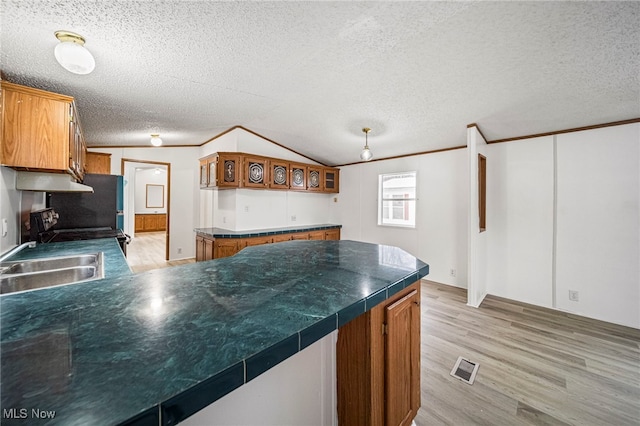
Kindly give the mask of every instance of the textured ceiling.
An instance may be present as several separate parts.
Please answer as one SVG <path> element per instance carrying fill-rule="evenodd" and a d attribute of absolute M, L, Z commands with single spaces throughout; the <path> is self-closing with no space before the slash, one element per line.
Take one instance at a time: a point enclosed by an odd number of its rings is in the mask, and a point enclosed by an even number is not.
<path fill-rule="evenodd" d="M 149 133 L 159 132 L 166 145 L 197 145 L 238 124 L 327 165 L 356 162 L 365 137 L 360 128 L 372 127 L 369 139 L 374 159 L 465 145 L 467 124 L 478 123 L 485 136 L 491 140 L 640 117 L 640 2 L 223 2 L 201 1 L 1 1 L 1 71 L 6 80 L 75 96 L 89 146 L 149 146 Z M 56 29 L 81 33 L 97 64 L 91 75 L 73 75 L 58 65 L 53 56 Z"/>

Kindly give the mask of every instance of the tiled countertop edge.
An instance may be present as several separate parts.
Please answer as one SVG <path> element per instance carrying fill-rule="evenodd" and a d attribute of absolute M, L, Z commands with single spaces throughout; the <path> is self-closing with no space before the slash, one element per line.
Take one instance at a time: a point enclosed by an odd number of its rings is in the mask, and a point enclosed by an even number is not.
<path fill-rule="evenodd" d="M 381 303 L 413 283 L 428 275 L 429 267 L 425 266 L 417 271 L 387 286 L 343 309 L 263 350 L 258 353 L 235 364 L 181 393 L 151 408 L 120 424 L 120 426 L 141 426 L 174 425 L 187 418 L 283 361 L 299 352 L 325 336 Z"/>
<path fill-rule="evenodd" d="M 294 227 L 290 229 L 280 229 L 272 231 L 266 230 L 240 231 L 236 231 L 233 234 L 221 232 L 220 233 L 207 231 L 207 230 L 212 228 L 197 228 L 193 230 L 198 234 L 216 238 L 230 238 L 228 239 L 254 237 L 285 234 L 317 230 L 322 230 L 339 228 L 343 225 L 322 225 L 312 226 L 314 225 L 306 227 Z"/>

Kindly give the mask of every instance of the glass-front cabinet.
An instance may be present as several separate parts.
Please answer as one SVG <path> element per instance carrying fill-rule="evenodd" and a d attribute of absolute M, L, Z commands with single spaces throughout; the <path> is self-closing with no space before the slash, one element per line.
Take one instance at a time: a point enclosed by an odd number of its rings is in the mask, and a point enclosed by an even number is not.
<path fill-rule="evenodd" d="M 199 184 L 201 189 L 249 188 L 260 189 L 272 189 L 302 191 L 325 193 L 339 193 L 339 169 L 324 166 L 290 162 L 286 160 L 238 152 L 219 152 L 199 159 Z"/>
<path fill-rule="evenodd" d="M 244 170 L 243 186 L 250 188 L 263 188 L 267 187 L 269 180 L 269 160 L 264 157 L 259 157 L 243 156 Z"/>
<path fill-rule="evenodd" d="M 217 178 L 217 187 L 222 188 L 237 188 L 241 186 L 240 178 L 241 162 L 241 156 L 234 153 L 218 153 Z"/>
<path fill-rule="evenodd" d="M 290 170 L 291 175 L 290 190 L 306 190 L 307 184 L 307 166 L 302 164 L 290 163 Z"/>
<path fill-rule="evenodd" d="M 269 163 L 269 169 L 270 173 L 269 182 L 269 189 L 289 189 L 289 163 L 282 160 L 273 159 Z"/>

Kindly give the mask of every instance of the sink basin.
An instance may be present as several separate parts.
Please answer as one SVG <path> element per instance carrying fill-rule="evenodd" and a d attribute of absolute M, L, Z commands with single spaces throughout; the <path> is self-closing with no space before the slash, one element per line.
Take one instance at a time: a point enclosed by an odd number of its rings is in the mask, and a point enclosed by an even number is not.
<path fill-rule="evenodd" d="M 58 257 L 20 261 L 0 263 L 0 268 L 8 268 L 1 271 L 4 274 L 18 274 L 44 271 L 67 268 L 79 266 L 96 266 L 102 263 L 102 252 L 83 255 Z"/>
<path fill-rule="evenodd" d="M 80 282 L 103 278 L 104 274 L 103 261 L 103 252 L 73 256 L 68 256 L 0 263 L 0 294 L 11 293 Z"/>

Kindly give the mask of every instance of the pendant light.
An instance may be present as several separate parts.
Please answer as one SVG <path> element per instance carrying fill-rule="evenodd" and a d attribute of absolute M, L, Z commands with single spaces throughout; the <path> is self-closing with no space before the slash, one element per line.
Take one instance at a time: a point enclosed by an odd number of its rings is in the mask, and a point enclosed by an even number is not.
<path fill-rule="evenodd" d="M 163 142 L 159 135 L 160 134 L 151 134 L 151 138 L 150 141 L 152 145 L 157 147 L 162 145 Z"/>
<path fill-rule="evenodd" d="M 368 161 L 372 159 L 373 156 L 368 146 L 368 134 L 371 130 L 372 129 L 366 127 L 361 130 L 365 133 L 365 145 L 363 149 L 360 154 L 360 158 L 364 161 Z"/>
<path fill-rule="evenodd" d="M 82 75 L 91 73 L 95 67 L 95 61 L 91 53 L 84 47 L 85 39 L 78 34 L 67 31 L 56 31 L 55 36 L 61 41 L 56 46 L 54 50 L 55 57 L 59 64 L 67 70 L 73 73 Z"/>

